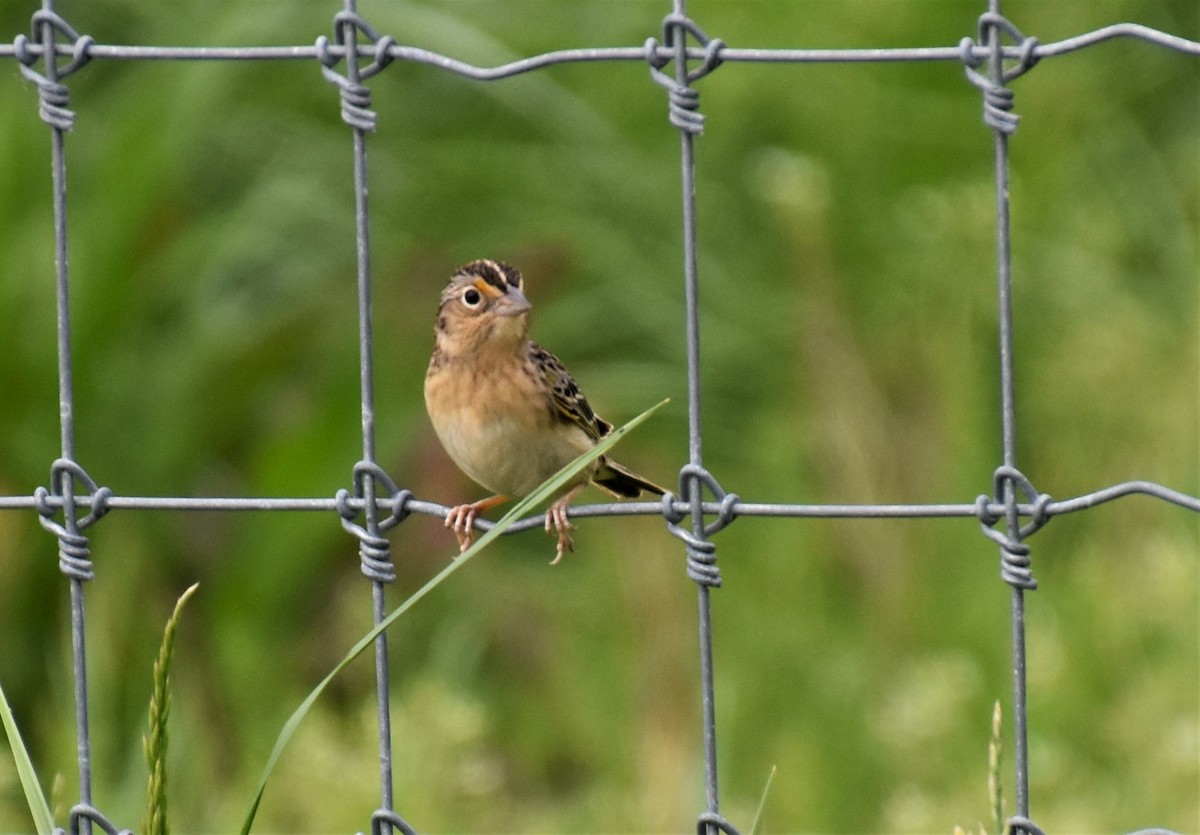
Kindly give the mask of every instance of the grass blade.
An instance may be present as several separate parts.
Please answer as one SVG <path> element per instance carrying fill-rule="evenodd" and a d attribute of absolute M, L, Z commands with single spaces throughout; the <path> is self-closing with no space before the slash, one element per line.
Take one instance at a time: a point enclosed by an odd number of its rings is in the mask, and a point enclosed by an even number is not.
<path fill-rule="evenodd" d="M 1002 713 L 1000 700 L 996 700 L 994 706 L 989 747 L 989 776 L 988 783 L 992 812 L 992 822 L 996 835 L 1005 835 L 1007 828 L 1004 812 L 1003 796 L 1001 778 L 1001 770 L 1003 746 L 1002 731 Z"/>
<path fill-rule="evenodd" d="M 168 835 L 166 785 L 167 722 L 171 706 L 169 685 L 175 635 L 183 608 L 198 587 L 198 582 L 187 589 L 179 598 L 165 628 L 160 650 L 153 667 L 153 684 L 148 719 L 149 733 L 143 737 L 143 747 L 149 771 L 147 787 L 147 806 L 142 825 L 143 835 Z"/>
<path fill-rule="evenodd" d="M 2 689 L 0 689 L 0 721 L 3 725 L 12 751 L 20 781 L 25 794 L 27 804 L 35 825 L 38 835 L 51 835 L 54 828 L 53 819 L 27 750 L 20 735 L 13 714 Z"/>
<path fill-rule="evenodd" d="M 773 765 L 769 774 L 763 790 L 758 808 L 755 815 L 749 835 L 757 835 L 762 821 L 765 808 L 772 784 L 777 771 L 777 766 Z"/>
<path fill-rule="evenodd" d="M 580 456 L 545 482 L 535 491 L 520 501 L 466 551 L 457 556 L 450 564 L 404 601 L 374 628 L 362 637 L 301 703 L 284 724 L 258 783 L 252 803 L 241 830 L 242 835 L 249 835 L 271 773 L 281 755 L 302 721 L 318 698 L 334 678 L 373 643 L 375 638 L 420 600 L 471 559 L 535 506 L 548 499 L 597 458 L 605 453 L 627 433 L 640 424 L 669 401 L 664 399 L 612 432 L 592 449 Z"/>

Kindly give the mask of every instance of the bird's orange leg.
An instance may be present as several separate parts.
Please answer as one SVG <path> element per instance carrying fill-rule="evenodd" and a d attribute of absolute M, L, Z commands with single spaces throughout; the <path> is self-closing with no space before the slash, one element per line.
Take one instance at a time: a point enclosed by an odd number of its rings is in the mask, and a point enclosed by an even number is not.
<path fill-rule="evenodd" d="M 508 496 L 496 495 L 470 504 L 459 505 L 449 509 L 445 521 L 445 526 L 453 531 L 458 541 L 460 548 L 460 553 L 464 552 L 471 546 L 473 525 L 477 515 L 508 500 Z"/>
<path fill-rule="evenodd" d="M 587 486 L 586 482 L 574 487 L 549 507 L 545 516 L 545 530 L 548 535 L 557 532 L 556 557 L 551 561 L 551 565 L 558 564 L 566 550 L 574 552 L 573 541 L 568 531 L 574 527 L 567 517 L 567 510 L 570 500 Z"/>

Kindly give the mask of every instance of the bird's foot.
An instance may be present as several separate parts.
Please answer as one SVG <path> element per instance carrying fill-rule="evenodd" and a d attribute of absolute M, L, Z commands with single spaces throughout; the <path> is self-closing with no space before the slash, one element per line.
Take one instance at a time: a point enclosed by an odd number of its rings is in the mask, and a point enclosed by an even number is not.
<path fill-rule="evenodd" d="M 587 485 L 579 485 L 551 505 L 546 512 L 544 528 L 548 535 L 557 534 L 556 555 L 550 564 L 557 564 L 561 559 L 566 551 L 574 551 L 574 543 L 568 531 L 575 528 L 566 515 L 570 500 Z"/>
<path fill-rule="evenodd" d="M 459 544 L 460 553 L 464 552 L 471 546 L 473 524 L 479 509 L 472 504 L 454 506 L 448 511 L 445 521 L 445 526 L 453 531 Z"/>
<path fill-rule="evenodd" d="M 479 513 L 505 501 L 506 496 L 494 496 L 469 504 L 459 505 L 449 509 L 445 521 L 445 527 L 451 529 L 454 533 L 458 542 L 461 554 L 471 546 L 474 522 Z"/>

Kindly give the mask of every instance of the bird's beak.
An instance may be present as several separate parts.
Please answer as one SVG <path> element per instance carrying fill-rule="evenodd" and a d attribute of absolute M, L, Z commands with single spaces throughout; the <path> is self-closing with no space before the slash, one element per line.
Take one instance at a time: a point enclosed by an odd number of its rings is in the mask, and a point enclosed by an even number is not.
<path fill-rule="evenodd" d="M 491 309 L 500 316 L 516 316 L 528 312 L 531 306 L 527 299 L 519 289 L 509 286 L 504 296 L 494 302 Z"/>

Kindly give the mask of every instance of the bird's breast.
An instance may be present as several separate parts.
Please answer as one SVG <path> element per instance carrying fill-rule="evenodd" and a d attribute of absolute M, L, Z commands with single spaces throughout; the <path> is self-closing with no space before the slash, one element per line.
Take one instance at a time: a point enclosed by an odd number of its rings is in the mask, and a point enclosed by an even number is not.
<path fill-rule="evenodd" d="M 426 405 L 437 436 L 453 461 L 472 479 L 495 493 L 515 498 L 525 496 L 594 443 L 577 425 L 563 421 L 552 409 L 540 381 L 519 366 L 505 369 L 469 367 L 451 363 L 431 372 L 425 383 Z"/>

